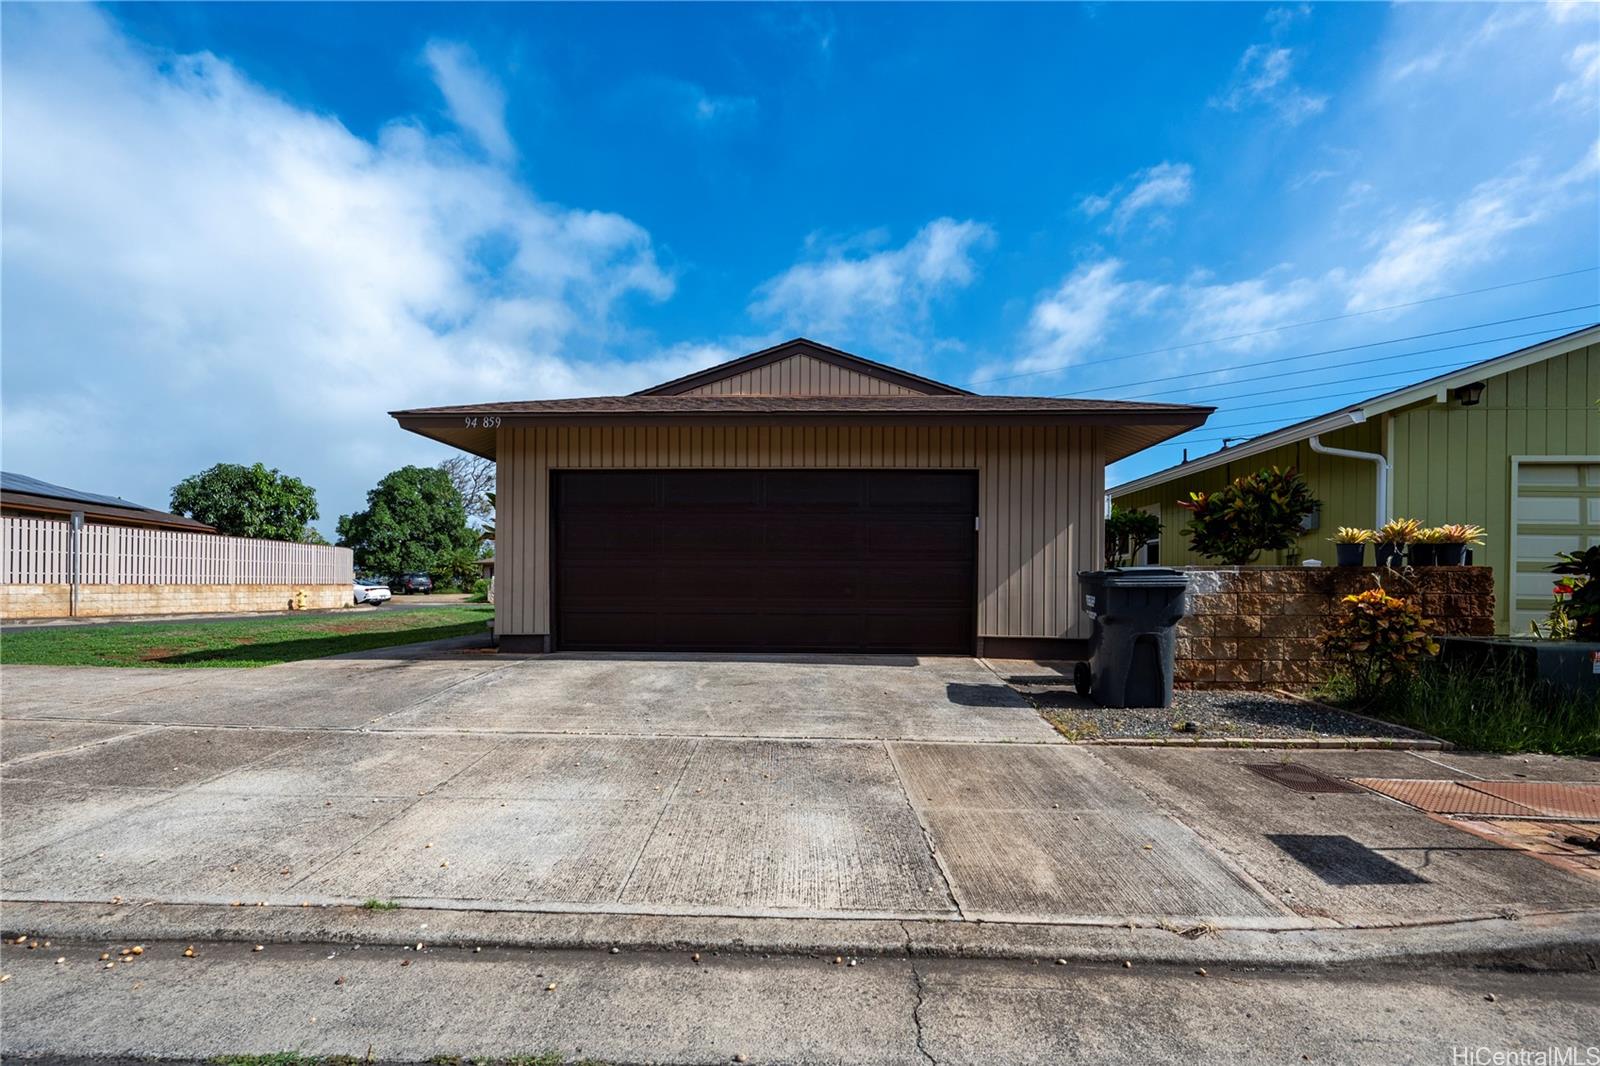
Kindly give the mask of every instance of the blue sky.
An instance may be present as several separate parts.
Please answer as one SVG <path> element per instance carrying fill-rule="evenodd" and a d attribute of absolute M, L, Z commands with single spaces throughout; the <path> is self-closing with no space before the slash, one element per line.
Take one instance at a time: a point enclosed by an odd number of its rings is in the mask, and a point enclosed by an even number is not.
<path fill-rule="evenodd" d="M 1600 272 L 1512 284 L 1600 265 L 1600 6 L 1563 4 L 838 6 L 136 5 L 104 8 L 6 5 L 1 33 L 3 460 L 7 468 L 160 506 L 178 478 L 218 461 L 267 461 L 317 486 L 326 530 L 389 468 L 447 454 L 399 430 L 382 413 L 401 406 L 626 391 L 799 334 L 986 392 L 1152 397 L 1218 404 L 1211 426 L 1117 465 L 1113 482 L 1307 414 L 1597 319 Z M 1273 364 L 1286 357 L 1469 326 L 1455 334 Z"/>

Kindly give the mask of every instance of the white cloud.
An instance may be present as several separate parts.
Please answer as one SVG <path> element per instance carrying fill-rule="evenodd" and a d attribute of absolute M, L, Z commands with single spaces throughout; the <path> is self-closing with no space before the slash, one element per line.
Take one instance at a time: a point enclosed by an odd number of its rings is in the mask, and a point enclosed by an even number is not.
<path fill-rule="evenodd" d="M 1080 203 L 1080 210 L 1089 217 L 1095 217 L 1110 210 L 1111 216 L 1107 231 L 1122 232 L 1141 214 L 1147 215 L 1150 224 L 1157 227 L 1170 222 L 1163 209 L 1180 206 L 1190 199 L 1193 186 L 1193 167 L 1186 163 L 1164 162 L 1136 172 L 1105 194 L 1085 196 Z"/>
<path fill-rule="evenodd" d="M 1595 145 L 1569 169 L 1548 177 L 1540 160 L 1527 159 L 1503 176 L 1481 183 L 1451 209 L 1419 208 L 1376 230 L 1368 242 L 1375 250 L 1371 259 L 1351 278 L 1346 299 L 1347 310 L 1359 310 L 1438 295 L 1470 270 L 1504 255 L 1510 236 L 1554 215 L 1578 198 L 1592 197 L 1600 145 Z"/>
<path fill-rule="evenodd" d="M 515 149 L 505 124 L 505 94 L 503 89 L 480 68 L 471 50 L 460 43 L 436 40 L 429 42 L 424 51 L 424 58 L 444 99 L 452 121 L 475 139 L 484 150 L 496 159 L 506 160 L 515 157 Z"/>
<path fill-rule="evenodd" d="M 759 287 L 749 310 L 760 319 L 776 321 L 795 332 L 808 333 L 823 341 L 861 337 L 885 346 L 905 341 L 925 325 L 934 299 L 972 284 L 978 272 L 973 254 L 993 246 L 994 230 L 982 222 L 942 218 L 931 221 L 903 246 L 864 252 L 855 241 L 833 247 L 819 260 L 798 263 Z"/>
<path fill-rule="evenodd" d="M 1553 99 L 1558 102 L 1570 101 L 1592 111 L 1600 102 L 1600 41 L 1586 41 L 1575 46 L 1567 57 L 1567 65 L 1574 75 L 1571 79 L 1559 85 L 1553 93 Z"/>
<path fill-rule="evenodd" d="M 1259 106 L 1271 108 L 1287 123 L 1293 126 L 1326 109 L 1328 95 L 1309 92 L 1300 86 L 1293 76 L 1296 57 L 1295 49 L 1282 43 L 1293 23 L 1310 15 L 1310 5 L 1302 4 L 1292 8 L 1273 8 L 1264 17 L 1269 29 L 1269 41 L 1250 45 L 1243 52 L 1226 87 L 1209 101 L 1211 106 L 1236 112 Z"/>
<path fill-rule="evenodd" d="M 101 12 L 79 6 L 8 11 L 4 55 L 4 445 L 8 467 L 160 505 L 178 477 L 220 460 L 265 461 L 304 477 L 321 490 L 325 523 L 393 465 L 438 454 L 438 448 L 397 429 L 382 413 L 405 406 L 632 389 L 688 369 L 710 352 L 672 350 L 649 362 L 626 363 L 609 353 L 640 346 L 618 321 L 625 302 L 670 296 L 674 279 L 657 264 L 649 233 L 620 215 L 543 203 L 501 168 L 401 118 L 369 142 L 336 121 L 268 93 L 216 55 L 171 55 L 131 44 Z"/>
<path fill-rule="evenodd" d="M 1280 270 L 1267 275 L 1230 283 L 1210 283 L 1196 279 L 1180 287 L 1176 295 L 1185 336 L 1198 339 L 1231 338 L 1222 346 L 1236 350 L 1252 350 L 1269 343 L 1258 336 L 1251 336 L 1296 320 L 1328 295 L 1326 284 L 1304 278 L 1277 281 Z"/>
<path fill-rule="evenodd" d="M 1125 281 L 1120 278 L 1124 265 L 1119 259 L 1105 259 L 1079 266 L 1054 289 L 1039 299 L 1032 308 L 1024 342 L 1025 355 L 1011 364 L 1009 369 L 1022 374 L 1064 368 L 1083 360 L 1110 333 L 1118 317 L 1144 309 L 1164 294 L 1166 288 L 1137 281 Z"/>

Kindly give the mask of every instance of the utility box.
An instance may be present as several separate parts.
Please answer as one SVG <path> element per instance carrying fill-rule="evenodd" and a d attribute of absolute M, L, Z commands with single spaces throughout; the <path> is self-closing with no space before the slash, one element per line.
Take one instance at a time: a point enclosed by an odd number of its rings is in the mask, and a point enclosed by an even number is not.
<path fill-rule="evenodd" d="M 1149 566 L 1117 568 L 1079 573 L 1084 609 L 1094 621 L 1089 661 L 1077 665 L 1073 678 L 1078 692 L 1107 707 L 1169 707 L 1172 701 L 1177 623 L 1184 617 L 1188 579 L 1182 571 L 1166 567 Z"/>

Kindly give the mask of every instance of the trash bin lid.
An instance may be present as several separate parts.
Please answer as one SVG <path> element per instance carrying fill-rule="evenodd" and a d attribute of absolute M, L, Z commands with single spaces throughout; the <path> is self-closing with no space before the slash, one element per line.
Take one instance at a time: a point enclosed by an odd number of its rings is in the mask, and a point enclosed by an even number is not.
<path fill-rule="evenodd" d="M 1187 574 L 1175 568 L 1159 566 L 1134 566 L 1132 567 L 1115 567 L 1102 572 L 1103 578 L 1107 585 L 1154 585 L 1166 587 L 1187 585 Z"/>

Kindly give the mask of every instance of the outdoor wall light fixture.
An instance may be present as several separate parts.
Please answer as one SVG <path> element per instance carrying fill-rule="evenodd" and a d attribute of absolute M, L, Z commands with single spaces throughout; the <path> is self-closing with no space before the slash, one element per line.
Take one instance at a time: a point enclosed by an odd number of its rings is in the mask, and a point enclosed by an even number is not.
<path fill-rule="evenodd" d="M 1485 382 L 1476 382 L 1457 387 L 1454 391 L 1455 397 L 1464 408 L 1478 405 L 1481 401 L 1485 386 Z"/>

